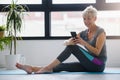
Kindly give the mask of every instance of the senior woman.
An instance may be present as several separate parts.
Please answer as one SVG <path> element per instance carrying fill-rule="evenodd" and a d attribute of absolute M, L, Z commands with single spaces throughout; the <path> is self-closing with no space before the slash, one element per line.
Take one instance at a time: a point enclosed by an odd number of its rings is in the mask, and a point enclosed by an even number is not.
<path fill-rule="evenodd" d="M 106 53 L 106 35 L 104 29 L 98 26 L 95 22 L 97 18 L 97 9 L 92 6 L 88 6 L 83 12 L 83 19 L 85 26 L 86 24 L 87 29 L 77 34 L 77 38 L 71 38 L 65 41 L 66 48 L 64 49 L 56 59 L 46 66 L 44 67 L 35 67 L 28 65 L 24 65 L 17 63 L 16 66 L 20 69 L 22 69 L 29 73 L 36 72 L 34 73 L 39 73 L 56 72 L 64 71 L 75 72 L 102 72 L 104 71 L 107 58 Z M 69 58 L 72 53 L 78 60 L 78 62 L 74 62 L 64 63 L 65 60 Z M 80 45 L 84 46 L 87 50 L 79 46 Z"/>

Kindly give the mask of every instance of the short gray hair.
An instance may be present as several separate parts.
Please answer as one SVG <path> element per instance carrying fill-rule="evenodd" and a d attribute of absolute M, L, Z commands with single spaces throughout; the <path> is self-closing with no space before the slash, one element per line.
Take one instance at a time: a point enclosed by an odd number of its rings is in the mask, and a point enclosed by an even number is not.
<path fill-rule="evenodd" d="M 97 9 L 95 8 L 91 5 L 89 6 L 83 11 L 82 16 L 84 17 L 85 16 L 89 16 L 96 17 L 97 15 Z"/>

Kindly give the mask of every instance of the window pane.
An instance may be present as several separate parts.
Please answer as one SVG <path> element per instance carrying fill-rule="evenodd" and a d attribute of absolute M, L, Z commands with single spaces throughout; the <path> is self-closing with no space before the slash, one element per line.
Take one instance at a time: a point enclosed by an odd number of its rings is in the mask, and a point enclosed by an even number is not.
<path fill-rule="evenodd" d="M 120 0 L 106 0 L 107 3 L 118 3 L 119 2 L 120 4 Z"/>
<path fill-rule="evenodd" d="M 44 36 L 45 32 L 43 31 L 45 31 L 44 26 L 44 13 L 42 12 L 29 12 L 27 17 L 27 15 L 26 14 L 25 21 L 25 29 L 24 29 L 22 34 L 20 35 L 28 37 L 30 36 L 31 37 L 41 36 Z"/>
<path fill-rule="evenodd" d="M 52 12 L 51 15 L 51 20 L 52 18 L 51 23 L 51 36 L 70 36 L 70 31 L 74 31 L 78 32 L 83 30 L 87 27 L 84 27 L 84 24 L 82 18 L 81 12 Z"/>
<path fill-rule="evenodd" d="M 18 4 L 41 4 L 42 2 L 42 0 L 18 0 L 17 5 Z M 0 0 L 0 4 L 9 4 L 13 1 L 12 0 Z M 15 1 L 17 1 L 17 0 L 13 0 Z"/>
<path fill-rule="evenodd" d="M 76 31 L 77 33 L 82 31 L 82 30 L 86 29 L 86 26 L 84 25 L 82 17 L 81 12 L 52 12 L 51 15 L 52 20 L 51 23 L 51 36 L 70 36 L 70 31 Z M 98 14 L 98 18 L 96 22 L 98 25 L 99 26 L 104 28 L 106 32 L 107 36 L 120 36 L 120 11 L 99 11 Z"/>
<path fill-rule="evenodd" d="M 46 35 L 43 34 L 45 34 L 44 30 L 45 32 L 44 25 L 44 13 L 42 12 L 27 12 L 27 16 L 26 14 L 25 17 L 23 26 L 24 26 L 22 30 L 22 33 L 18 34 L 21 35 L 23 37 L 41 37 Z M 4 18 L 5 14 L 1 13 L 0 12 L 0 17 L 1 21 L 0 19 L 0 25 L 5 24 L 6 20 L 5 22 L 5 16 Z"/>
<path fill-rule="evenodd" d="M 110 36 L 120 36 L 120 11 L 99 11 L 98 16 L 97 24 L 104 28 L 106 32 L 107 35 Z"/>
<path fill-rule="evenodd" d="M 53 0 L 53 4 L 73 4 L 76 3 L 74 4 L 85 3 L 96 3 L 96 0 Z"/>

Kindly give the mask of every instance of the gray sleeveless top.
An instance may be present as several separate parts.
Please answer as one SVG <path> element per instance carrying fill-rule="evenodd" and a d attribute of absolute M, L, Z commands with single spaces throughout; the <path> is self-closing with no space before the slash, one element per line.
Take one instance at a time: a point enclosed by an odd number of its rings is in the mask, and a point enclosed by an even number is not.
<path fill-rule="evenodd" d="M 103 28 L 97 27 L 97 30 L 94 36 L 90 41 L 88 38 L 88 34 L 87 36 L 88 30 L 87 28 L 86 30 L 81 32 L 80 35 L 81 38 L 90 44 L 95 47 L 96 41 L 98 36 L 103 32 L 105 32 Z M 96 57 L 105 63 L 107 58 L 106 51 L 106 42 L 105 42 L 99 56 L 94 55 L 91 51 L 88 50 L 90 54 Z"/>

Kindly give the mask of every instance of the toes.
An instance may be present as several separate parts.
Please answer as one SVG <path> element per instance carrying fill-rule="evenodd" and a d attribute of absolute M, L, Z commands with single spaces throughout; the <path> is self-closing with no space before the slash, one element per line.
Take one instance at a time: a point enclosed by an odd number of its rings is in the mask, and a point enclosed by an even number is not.
<path fill-rule="evenodd" d="M 29 74 L 33 73 L 32 72 L 31 66 L 19 64 L 20 63 L 16 63 L 16 67 L 25 71 Z"/>
<path fill-rule="evenodd" d="M 22 65 L 18 63 L 16 63 L 16 67 L 20 69 L 22 69 Z"/>

